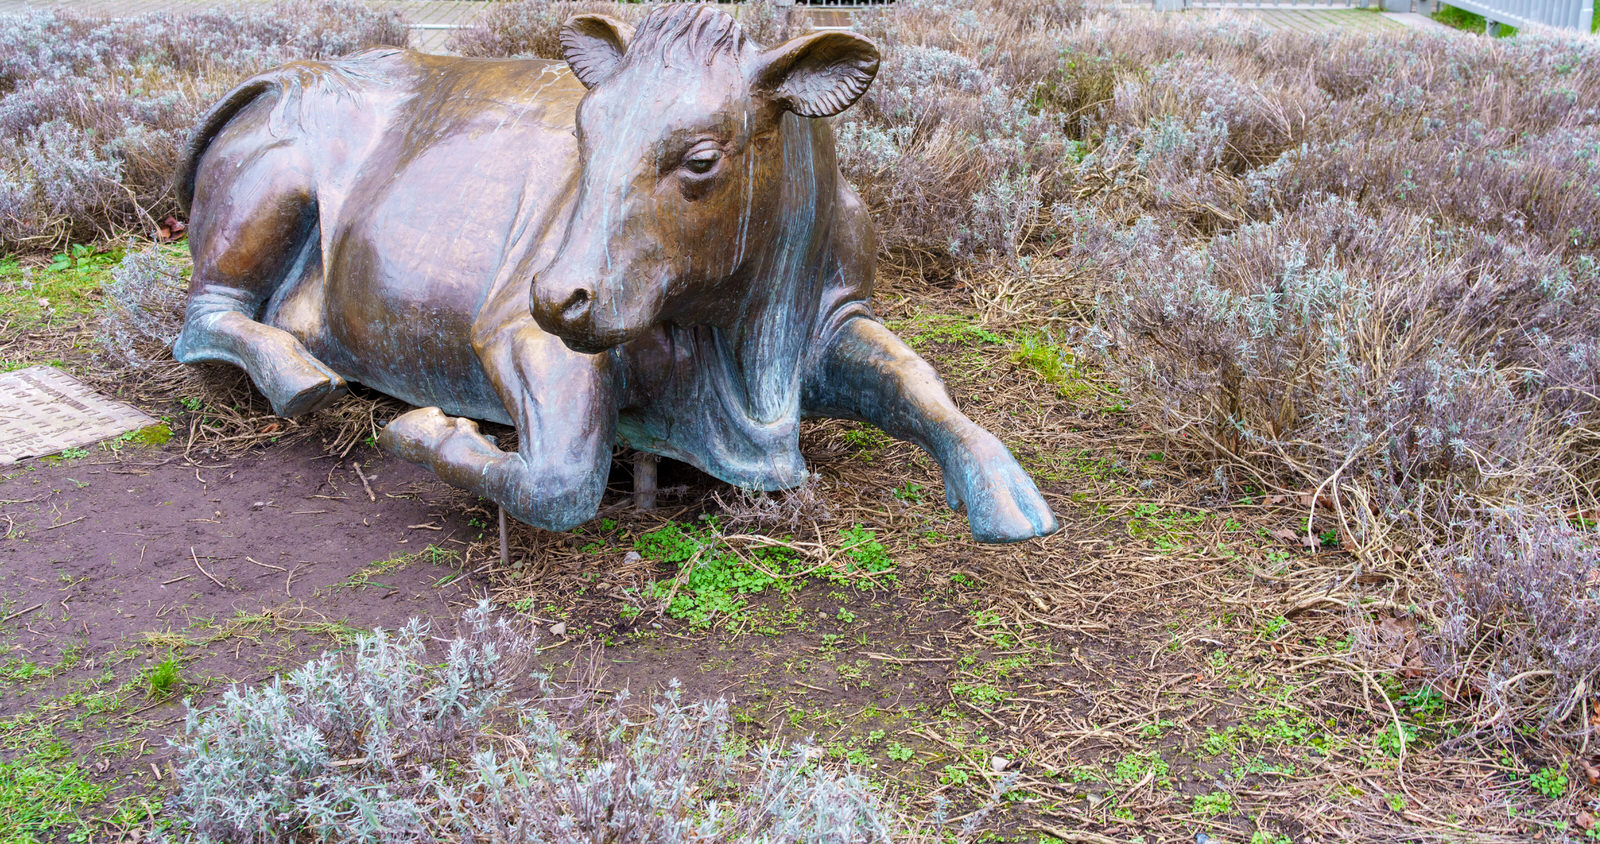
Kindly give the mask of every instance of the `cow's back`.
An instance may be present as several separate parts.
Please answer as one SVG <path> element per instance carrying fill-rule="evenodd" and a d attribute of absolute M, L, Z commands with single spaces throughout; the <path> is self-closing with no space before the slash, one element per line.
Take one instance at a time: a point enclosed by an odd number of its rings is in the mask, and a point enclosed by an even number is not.
<path fill-rule="evenodd" d="M 530 319 L 525 305 L 529 280 L 515 272 L 528 253 L 552 250 L 558 243 L 577 164 L 573 116 L 584 91 L 562 63 L 539 60 L 461 59 L 400 51 L 356 60 L 356 68 L 333 62 L 345 75 L 370 78 L 370 88 L 348 87 L 330 102 L 300 106 L 360 116 L 344 123 L 303 116 L 306 141 L 318 149 L 317 197 L 323 283 L 298 294 L 320 306 L 321 330 L 303 338 L 312 352 L 347 377 L 420 406 L 437 405 L 449 413 L 509 422 L 472 346 L 473 328 L 493 290 L 517 285 L 520 305 L 508 318 Z"/>

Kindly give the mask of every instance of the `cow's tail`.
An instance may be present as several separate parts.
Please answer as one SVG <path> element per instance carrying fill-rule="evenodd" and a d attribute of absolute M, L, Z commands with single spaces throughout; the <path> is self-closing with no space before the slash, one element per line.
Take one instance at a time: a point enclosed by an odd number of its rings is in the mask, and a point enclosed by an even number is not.
<path fill-rule="evenodd" d="M 181 211 L 187 216 L 193 198 L 196 174 L 201 158 L 215 137 L 233 117 L 263 94 L 280 89 L 281 85 L 274 73 L 255 77 L 237 86 L 207 111 L 192 133 L 186 146 L 183 159 L 179 165 L 175 187 Z"/>

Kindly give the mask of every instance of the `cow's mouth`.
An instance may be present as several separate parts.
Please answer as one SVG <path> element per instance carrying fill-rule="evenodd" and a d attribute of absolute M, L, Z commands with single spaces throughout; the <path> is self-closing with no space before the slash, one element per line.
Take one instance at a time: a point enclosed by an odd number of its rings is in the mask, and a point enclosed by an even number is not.
<path fill-rule="evenodd" d="M 628 337 L 624 335 L 613 339 L 609 338 L 589 336 L 568 336 L 560 333 L 556 334 L 570 350 L 583 354 L 595 355 L 604 353 L 627 341 Z"/>

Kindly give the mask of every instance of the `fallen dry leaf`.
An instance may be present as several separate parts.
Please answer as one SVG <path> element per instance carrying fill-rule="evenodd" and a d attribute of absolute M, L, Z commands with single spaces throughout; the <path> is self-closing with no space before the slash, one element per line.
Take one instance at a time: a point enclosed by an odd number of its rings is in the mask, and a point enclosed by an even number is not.
<path fill-rule="evenodd" d="M 1576 824 L 1582 829 L 1586 831 L 1593 830 L 1596 826 L 1596 820 L 1594 816 L 1586 811 L 1580 810 L 1576 815 L 1575 820 Z"/>
<path fill-rule="evenodd" d="M 1314 503 L 1317 508 L 1333 509 L 1335 503 L 1330 494 L 1325 491 L 1318 495 L 1313 491 L 1302 492 L 1297 494 L 1297 501 L 1303 507 L 1311 507 Z"/>
<path fill-rule="evenodd" d="M 1425 666 L 1421 660 L 1421 643 L 1417 636 L 1417 620 L 1410 617 L 1390 617 L 1382 620 L 1377 626 L 1378 643 L 1384 653 L 1384 660 L 1390 667 L 1400 670 L 1409 678 L 1417 678 L 1425 674 Z"/>
<path fill-rule="evenodd" d="M 186 232 L 186 224 L 169 215 L 158 227 L 157 239 L 162 242 L 169 242 L 177 239 Z"/>
<path fill-rule="evenodd" d="M 1316 537 L 1288 528 L 1282 528 L 1269 534 L 1274 538 L 1289 544 L 1309 547 L 1314 549 L 1320 546 L 1320 542 Z"/>

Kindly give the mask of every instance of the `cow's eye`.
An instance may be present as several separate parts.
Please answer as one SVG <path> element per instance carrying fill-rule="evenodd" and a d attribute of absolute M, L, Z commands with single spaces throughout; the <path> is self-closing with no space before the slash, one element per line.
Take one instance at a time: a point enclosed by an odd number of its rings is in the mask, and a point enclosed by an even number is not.
<path fill-rule="evenodd" d="M 710 172 L 716 165 L 722 156 L 721 152 L 715 149 L 703 149 L 692 152 L 684 161 L 684 168 L 695 174 L 704 174 Z"/>

